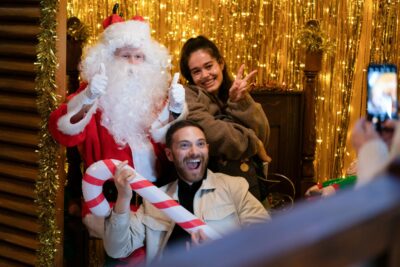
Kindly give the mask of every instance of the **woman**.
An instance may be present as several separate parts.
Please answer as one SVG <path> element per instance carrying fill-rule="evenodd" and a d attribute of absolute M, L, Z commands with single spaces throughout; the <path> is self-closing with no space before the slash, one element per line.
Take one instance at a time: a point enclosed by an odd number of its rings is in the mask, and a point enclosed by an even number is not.
<path fill-rule="evenodd" d="M 229 74 L 224 60 L 215 44 L 204 36 L 189 39 L 181 49 L 180 69 L 182 74 L 188 82 L 186 89 L 186 99 L 189 110 L 188 119 L 195 121 L 205 129 L 207 139 L 210 145 L 210 159 L 209 168 L 216 171 L 247 178 L 250 186 L 250 190 L 257 198 L 261 199 L 256 173 L 255 162 L 266 168 L 271 159 L 267 154 L 265 148 L 269 135 L 269 126 L 267 118 L 260 104 L 256 103 L 248 92 L 250 85 L 248 81 L 255 75 L 256 71 L 251 72 L 243 78 L 244 64 L 239 68 L 236 79 L 232 79 Z M 257 174 L 263 175 L 262 171 Z"/>
<path fill-rule="evenodd" d="M 381 172 L 385 170 L 394 159 L 400 155 L 400 125 L 398 121 L 392 120 L 386 120 L 381 126 L 380 132 L 376 132 L 376 125 L 365 118 L 360 118 L 355 124 L 351 133 L 351 139 L 353 147 L 357 155 L 355 162 L 355 166 L 349 166 L 353 173 L 346 172 L 349 174 L 346 178 L 340 178 L 328 180 L 321 184 L 314 185 L 307 190 L 305 194 L 308 197 L 316 195 L 324 197 L 328 197 L 335 194 L 338 189 L 350 187 L 358 188 L 372 181 Z"/>

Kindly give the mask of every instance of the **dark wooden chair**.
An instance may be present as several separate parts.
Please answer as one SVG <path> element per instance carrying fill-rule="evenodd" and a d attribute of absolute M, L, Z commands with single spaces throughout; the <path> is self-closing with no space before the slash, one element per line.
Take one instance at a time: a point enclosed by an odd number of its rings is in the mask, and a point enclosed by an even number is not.
<path fill-rule="evenodd" d="M 295 200 L 301 199 L 308 188 L 316 183 L 314 167 L 313 163 L 315 158 L 316 136 L 315 123 L 316 125 L 315 104 L 315 97 L 318 86 L 318 74 L 321 69 L 321 58 L 311 54 L 307 54 L 305 58 L 307 63 L 304 69 L 304 74 L 303 91 L 295 91 L 275 86 L 269 87 L 260 87 L 255 89 L 252 93 L 253 98 L 261 104 L 268 118 L 270 126 L 270 135 L 269 142 L 266 148 L 268 153 L 272 158 L 269 168 L 270 176 L 268 180 L 280 181 L 279 183 L 261 182 L 270 198 L 270 205 L 274 209 L 286 209 L 290 208 Z"/>

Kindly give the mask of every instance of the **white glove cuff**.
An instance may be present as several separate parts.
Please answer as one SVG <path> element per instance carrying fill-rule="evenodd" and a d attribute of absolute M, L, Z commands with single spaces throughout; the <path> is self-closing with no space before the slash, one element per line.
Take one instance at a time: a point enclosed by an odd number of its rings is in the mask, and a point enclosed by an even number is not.
<path fill-rule="evenodd" d="M 85 92 L 89 89 L 86 88 L 86 89 L 73 97 L 68 103 L 68 110 L 72 110 L 81 109 L 83 105 L 90 105 L 94 103 L 95 102 L 95 98 L 94 101 L 87 97 L 87 93 Z"/>
<path fill-rule="evenodd" d="M 183 110 L 183 103 L 170 103 L 169 108 L 170 111 L 176 114 L 181 114 Z"/>

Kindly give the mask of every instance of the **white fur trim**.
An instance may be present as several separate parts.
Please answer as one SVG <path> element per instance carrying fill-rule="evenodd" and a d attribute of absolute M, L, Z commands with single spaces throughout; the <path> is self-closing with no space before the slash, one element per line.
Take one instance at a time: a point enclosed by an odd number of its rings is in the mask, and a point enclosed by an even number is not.
<path fill-rule="evenodd" d="M 76 123 L 71 123 L 70 119 L 82 109 L 83 105 L 76 105 L 78 104 L 71 105 L 75 108 L 71 109 L 69 108 L 70 106 L 68 105 L 68 110 L 66 114 L 64 116 L 60 117 L 57 123 L 58 129 L 63 133 L 69 135 L 75 135 L 81 133 L 90 121 L 94 113 L 96 112 L 97 108 L 97 99 L 85 115 L 83 119 Z"/>
<path fill-rule="evenodd" d="M 169 104 L 168 102 L 160 114 L 158 119 L 152 124 L 150 131 L 152 137 L 155 142 L 165 144 L 165 139 L 166 133 L 171 125 L 176 122 L 186 119 L 188 115 L 188 108 L 186 103 L 185 101 L 183 110 L 181 114 L 174 120 L 170 122 L 168 121 L 169 119 L 170 112 L 168 108 Z"/>
<path fill-rule="evenodd" d="M 82 107 L 82 106 L 91 102 L 93 103 L 95 101 L 89 101 L 86 95 L 86 90 L 88 90 L 88 87 L 86 87 L 86 88 L 69 100 L 67 104 L 68 108 L 68 110 L 76 110 L 76 109 L 80 110 Z"/>
<path fill-rule="evenodd" d="M 85 81 L 90 81 L 95 74 L 99 72 L 100 64 L 103 63 L 107 66 L 108 62 L 114 59 L 114 53 L 117 48 L 128 47 L 140 48 L 140 50 L 144 53 L 146 62 L 152 65 L 169 71 L 171 64 L 171 59 L 168 50 L 162 45 L 151 38 L 149 24 L 145 22 L 129 20 L 129 21 L 114 23 L 108 27 L 99 38 L 99 41 L 94 45 L 90 47 L 86 47 L 81 66 L 81 75 Z"/>
<path fill-rule="evenodd" d="M 115 48 L 119 48 L 125 46 L 131 46 L 135 48 L 139 48 L 145 42 L 150 41 L 151 37 L 149 24 L 146 22 L 135 20 L 131 20 L 119 23 L 115 23 L 106 28 L 102 36 L 104 42 L 106 46 L 110 46 Z"/>
<path fill-rule="evenodd" d="M 155 166 L 156 158 L 153 146 L 150 141 L 146 139 L 147 143 L 143 143 L 141 147 L 136 147 L 132 144 L 129 144 L 130 148 L 131 146 L 133 160 L 134 164 L 135 170 L 148 180 L 152 182 L 154 182 L 157 180 Z"/>

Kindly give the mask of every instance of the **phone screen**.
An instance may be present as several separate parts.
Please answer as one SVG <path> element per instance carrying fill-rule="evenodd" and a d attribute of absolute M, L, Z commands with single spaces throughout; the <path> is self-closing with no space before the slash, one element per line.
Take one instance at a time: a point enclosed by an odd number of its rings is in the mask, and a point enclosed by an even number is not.
<path fill-rule="evenodd" d="M 397 78 L 397 67 L 393 64 L 371 64 L 368 66 L 367 79 L 367 88 L 368 92 L 367 105 L 367 118 L 379 127 L 381 122 L 390 119 L 398 119 L 398 101 Z"/>

